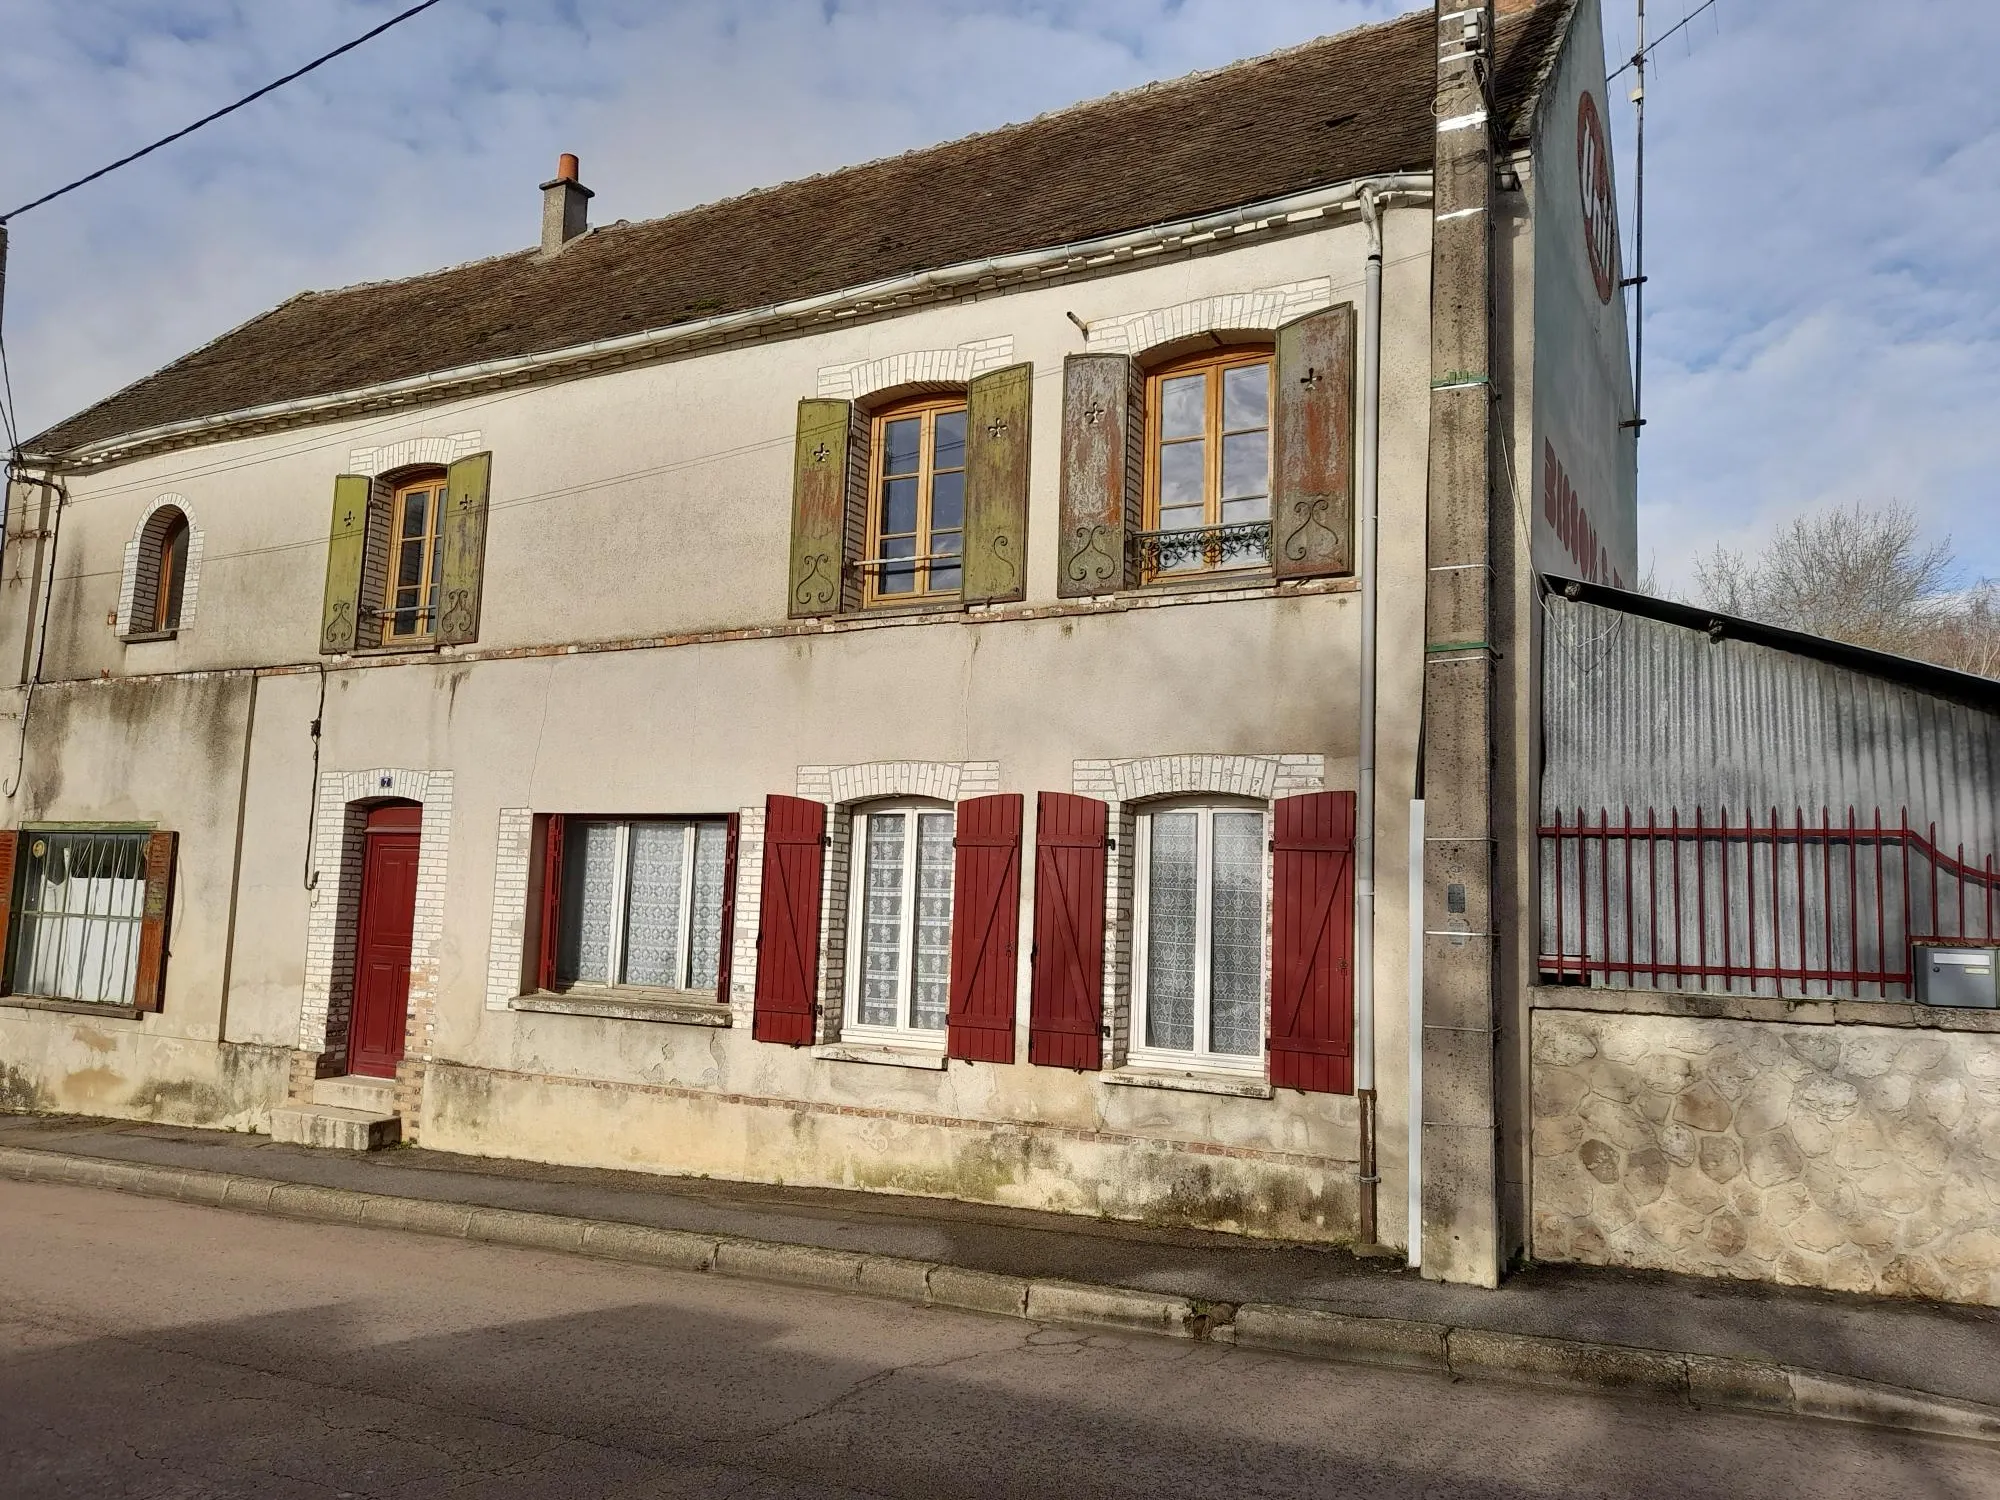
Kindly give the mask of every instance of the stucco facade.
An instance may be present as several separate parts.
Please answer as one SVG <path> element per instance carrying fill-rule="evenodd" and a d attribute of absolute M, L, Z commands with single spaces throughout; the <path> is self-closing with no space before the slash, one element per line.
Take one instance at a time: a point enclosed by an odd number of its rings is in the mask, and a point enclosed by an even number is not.
<path fill-rule="evenodd" d="M 1143 372 L 1198 348 L 1267 349 L 1279 327 L 1366 299 L 1371 231 L 1358 197 L 1047 269 L 601 362 L 237 423 L 50 466 L 13 487 L 0 609 L 1 723 L 21 735 L 6 827 L 139 826 L 178 834 L 169 947 L 157 1011 L 0 996 L 1 1103 L 258 1130 L 340 1066 L 351 1009 L 360 855 L 369 808 L 389 798 L 421 808 L 405 1046 L 394 1089 L 405 1138 L 446 1150 L 565 1163 L 906 1192 L 1315 1241 L 1355 1240 L 1364 1178 L 1376 1178 L 1379 1243 L 1409 1246 L 1412 1035 L 1410 813 L 1419 782 L 1438 527 L 1433 412 L 1464 371 L 1438 371 L 1428 174 L 1402 173 L 1380 205 L 1379 527 L 1372 996 L 1375 1172 L 1365 1173 L 1357 1094 L 1274 1086 L 1269 1071 L 1132 1066 L 1137 818 L 1167 798 L 1210 798 L 1265 811 L 1267 843 L 1285 799 L 1358 789 L 1362 586 L 1355 565 L 1289 580 L 1255 568 L 1081 594 L 1063 581 L 1066 360 L 1119 355 Z M 903 1055 L 841 1036 L 852 811 L 890 794 L 950 805 L 996 793 L 1088 797 L 1107 808 L 1101 1066 L 1083 1070 L 1030 1062 L 1035 828 L 1021 868 L 1011 1062 Z M 1504 1091 L 1525 1086 L 1524 821 L 1532 815 L 1535 590 L 1521 490 L 1536 426 L 1535 151 L 1516 150 L 1491 197 L 1489 303 L 1453 315 L 1491 318 L 1495 467 L 1485 505 L 1495 581 L 1490 658 L 1497 868 L 1488 923 L 1499 982 L 1486 1039 L 1439 1052 L 1423 1113 L 1492 1158 L 1493 1171 L 1431 1184 L 1446 1228 L 1459 1203 L 1490 1228 L 1443 1241 L 1425 1269 L 1489 1283 L 1526 1236 L 1525 1120 Z M 1006 602 L 795 617 L 790 584 L 801 403 L 954 392 L 994 370 L 1031 371 L 1023 596 Z M 537 985 L 545 822 L 585 815 L 734 819 L 735 878 L 727 989 L 709 1005 L 566 1001 Z M 329 503 L 340 475 L 368 484 L 491 454 L 475 638 L 423 649 L 323 651 Z M 813 1035 L 797 1046 L 755 1039 L 770 797 L 801 798 L 827 809 Z M 200 521 L 179 629 L 130 640 L 134 541 L 166 500 Z M 1455 728 L 1430 727 L 1434 765 Z"/>

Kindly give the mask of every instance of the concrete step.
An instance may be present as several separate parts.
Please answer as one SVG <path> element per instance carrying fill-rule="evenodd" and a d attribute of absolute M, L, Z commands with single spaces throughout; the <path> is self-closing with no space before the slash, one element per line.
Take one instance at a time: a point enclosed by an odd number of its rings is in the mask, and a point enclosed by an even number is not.
<path fill-rule="evenodd" d="M 378 1116 L 394 1114 L 394 1080 L 360 1075 L 317 1079 L 313 1086 L 311 1100 L 313 1104 L 367 1112 Z"/>
<path fill-rule="evenodd" d="M 400 1120 L 396 1115 L 320 1104 L 302 1105 L 294 1104 L 272 1109 L 271 1134 L 274 1141 L 347 1151 L 369 1151 L 394 1145 L 400 1142 Z"/>

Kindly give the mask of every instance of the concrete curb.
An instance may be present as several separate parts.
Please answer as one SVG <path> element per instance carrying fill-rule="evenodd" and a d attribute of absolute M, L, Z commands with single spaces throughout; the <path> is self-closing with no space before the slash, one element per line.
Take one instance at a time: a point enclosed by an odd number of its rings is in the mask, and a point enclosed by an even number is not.
<path fill-rule="evenodd" d="M 1695 1409 L 1739 1410 L 1845 1422 L 2000 1445 L 2000 1408 L 1818 1371 L 1741 1358 L 1697 1355 L 1389 1318 L 1361 1317 L 1276 1304 L 1219 1304 L 1145 1290 L 1011 1276 L 916 1260 L 516 1210 L 496 1209 L 0 1146 L 0 1177 L 93 1187 L 302 1220 L 394 1229 L 519 1248 L 587 1255 L 627 1263 L 858 1293 L 904 1302 L 1086 1327 L 1099 1327 L 1468 1379 L 1498 1380 L 1571 1390 L 1664 1396 Z"/>

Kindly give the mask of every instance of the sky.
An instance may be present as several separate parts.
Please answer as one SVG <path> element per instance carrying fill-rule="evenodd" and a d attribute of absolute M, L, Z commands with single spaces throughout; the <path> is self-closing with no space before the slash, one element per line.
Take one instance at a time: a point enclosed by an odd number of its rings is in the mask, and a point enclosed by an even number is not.
<path fill-rule="evenodd" d="M 443 4 L 233 117 L 13 223 L 4 331 L 21 427 L 33 433 L 301 290 L 406 275 L 535 243 L 544 181 L 562 150 L 581 155 L 595 222 L 648 218 L 732 193 L 990 128 L 1107 92 L 1254 55 L 1412 9 L 1409 0 L 443 0 Z M 1835 505 L 1902 501 L 1959 551 L 1967 580 L 2000 574 L 2000 108 L 1987 60 L 2000 44 L 2000 11 L 1952 0 L 1720 0 L 1655 52 L 1648 96 L 1645 386 L 1639 545 L 1663 589 L 1687 590 L 1695 558 L 1714 545 L 1753 546 L 1792 517 Z M 0 213 L 180 126 L 385 19 L 408 0 L 0 0 Z M 1611 92 L 1617 166 L 1629 206 L 1633 158 L 1627 76 Z M 1633 0 L 1607 0 L 1607 45 L 1614 61 L 1632 51 Z M 1700 0 L 1651 0 L 1655 36 Z"/>

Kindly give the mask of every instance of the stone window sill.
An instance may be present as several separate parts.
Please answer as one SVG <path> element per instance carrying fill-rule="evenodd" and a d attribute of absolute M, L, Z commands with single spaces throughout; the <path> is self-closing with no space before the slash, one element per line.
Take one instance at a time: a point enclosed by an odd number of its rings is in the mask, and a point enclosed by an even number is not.
<path fill-rule="evenodd" d="M 176 639 L 178 634 L 178 628 L 160 631 L 131 632 L 120 637 L 121 642 L 127 646 L 141 644 L 164 642 Z"/>
<path fill-rule="evenodd" d="M 375 657 L 437 652 L 441 647 L 435 639 L 413 637 L 391 643 L 364 646 L 358 645 L 347 654 L 357 657 Z"/>
<path fill-rule="evenodd" d="M 511 1000 L 509 1007 L 517 1011 L 728 1028 L 733 1023 L 730 1007 L 703 992 L 692 992 L 633 988 L 629 990 L 594 992 L 576 991 L 562 992 L 536 991 Z"/>
<path fill-rule="evenodd" d="M 21 995 L 0 996 L 0 1007 L 67 1013 L 131 1020 L 137 1020 L 145 1013 L 139 1007 L 102 1002 L 88 1002 L 58 998 Z"/>
<path fill-rule="evenodd" d="M 1265 1079 L 1253 1076 L 1206 1073 L 1177 1073 L 1148 1068 L 1130 1068 L 1101 1073 L 1102 1081 L 1111 1085 L 1262 1099 L 1274 1097 L 1274 1089 Z"/>
<path fill-rule="evenodd" d="M 2000 1033 L 2000 1009 L 1936 1007 L 1896 1001 L 1821 999 L 1783 999 L 1779 997 L 1565 986 L 1537 986 L 1529 992 L 1533 1008 L 1809 1025 L 1864 1025 L 1906 1029 Z"/>
<path fill-rule="evenodd" d="M 815 1046 L 810 1050 L 815 1059 L 940 1071 L 946 1070 L 948 1060 L 943 1050 L 932 1051 L 862 1043 L 832 1043 Z"/>

